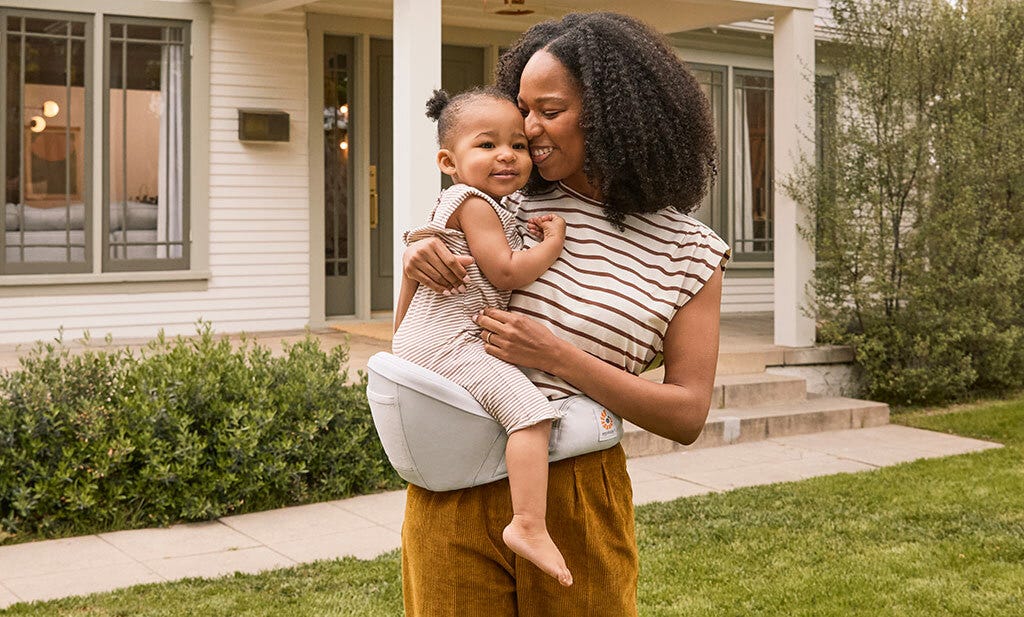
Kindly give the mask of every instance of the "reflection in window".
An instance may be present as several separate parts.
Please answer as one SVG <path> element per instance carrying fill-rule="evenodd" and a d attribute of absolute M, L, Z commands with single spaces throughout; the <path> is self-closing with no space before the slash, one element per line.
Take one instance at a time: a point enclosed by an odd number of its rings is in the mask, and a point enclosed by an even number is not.
<path fill-rule="evenodd" d="M 9 15 L 4 20 L 3 44 L 7 61 L 4 70 L 4 143 L 2 164 L 5 180 L 4 216 L 2 220 L 3 250 L 0 254 L 0 273 L 59 272 L 77 272 L 86 270 L 88 238 L 86 231 L 88 196 L 85 162 L 86 87 L 85 82 L 86 43 L 84 23 L 68 19 L 46 19 Z"/>
<path fill-rule="evenodd" d="M 713 123 L 716 131 L 717 171 L 718 177 L 713 180 L 699 208 L 692 213 L 694 217 L 708 225 L 724 236 L 721 207 L 725 185 L 723 177 L 723 167 L 725 163 L 723 159 L 723 143 L 725 131 L 723 123 L 724 117 L 723 110 L 725 83 L 725 67 L 708 67 L 706 68 L 691 68 L 692 73 L 698 81 L 702 90 L 709 101 L 713 117 Z"/>
<path fill-rule="evenodd" d="M 738 256 L 746 255 L 770 258 L 773 250 L 773 175 L 772 170 L 773 126 L 773 79 L 769 75 L 736 71 L 734 85 L 734 115 L 733 182 L 732 245 Z"/>
<path fill-rule="evenodd" d="M 348 224 L 349 220 L 350 118 L 349 83 L 351 53 L 347 48 L 351 43 L 336 37 L 328 37 L 325 50 L 324 95 L 323 116 L 324 120 L 325 240 L 325 267 L 327 276 L 347 276 L 349 260 Z"/>
<path fill-rule="evenodd" d="M 185 183 L 188 173 L 187 149 L 184 145 L 184 128 L 187 122 L 188 78 L 185 26 L 156 23 L 119 22 L 108 22 L 108 176 L 106 221 L 109 229 L 106 269 L 129 269 L 133 260 L 160 260 L 164 265 L 144 264 L 147 269 L 155 267 L 183 267 L 187 254 L 187 187 Z"/>

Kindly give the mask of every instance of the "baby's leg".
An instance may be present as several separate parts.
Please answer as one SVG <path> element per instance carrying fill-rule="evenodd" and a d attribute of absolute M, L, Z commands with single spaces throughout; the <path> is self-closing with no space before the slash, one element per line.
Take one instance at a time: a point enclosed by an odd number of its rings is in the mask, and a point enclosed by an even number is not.
<path fill-rule="evenodd" d="M 551 538 L 546 528 L 546 508 L 548 465 L 548 446 L 552 421 L 548 420 L 513 432 L 509 437 L 506 449 L 506 458 L 513 510 L 513 521 L 503 529 L 503 538 L 507 546 L 520 556 L 532 562 L 543 571 L 554 577 L 564 586 L 572 585 L 572 577 L 559 550 Z"/>

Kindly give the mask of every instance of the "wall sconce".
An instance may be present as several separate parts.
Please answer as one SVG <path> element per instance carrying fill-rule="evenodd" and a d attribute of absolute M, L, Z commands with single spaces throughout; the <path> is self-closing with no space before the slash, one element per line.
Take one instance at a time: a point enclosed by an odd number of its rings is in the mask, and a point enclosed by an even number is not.
<path fill-rule="evenodd" d="M 45 130 L 47 124 L 45 120 L 42 116 L 36 115 L 31 118 L 29 124 L 30 131 L 36 133 L 40 133 Z"/>
<path fill-rule="evenodd" d="M 59 114 L 60 110 L 58 103 L 52 100 L 48 100 L 43 103 L 42 108 L 42 112 L 44 117 L 49 118 L 54 118 Z"/>

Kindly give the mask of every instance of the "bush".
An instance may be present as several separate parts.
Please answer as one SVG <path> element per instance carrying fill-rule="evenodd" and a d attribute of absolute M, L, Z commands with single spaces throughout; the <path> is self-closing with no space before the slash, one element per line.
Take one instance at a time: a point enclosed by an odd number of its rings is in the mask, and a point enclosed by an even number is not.
<path fill-rule="evenodd" d="M 272 357 L 269 350 L 245 338 L 236 349 L 229 340 L 215 338 L 209 325 L 200 323 L 197 338 L 166 340 L 162 334 L 139 352 L 90 350 L 74 356 L 62 342 L 38 343 L 21 362 L 21 369 L 0 375 L 0 530 L 11 536 L 57 536 L 212 519 L 220 516 L 329 499 L 400 486 L 376 436 L 365 396 L 365 375 L 357 383 L 347 384 L 347 347 L 339 346 L 325 353 L 312 335 L 286 348 L 284 357 Z"/>
<path fill-rule="evenodd" d="M 814 287 L 823 340 L 856 345 L 867 396 L 898 404 L 935 403 L 954 400 L 975 392 L 998 393 L 1024 388 L 1024 123 L 1024 5 L 1012 0 L 950 3 L 932 0 L 834 0 L 839 51 L 826 59 L 840 71 L 832 102 L 838 113 L 821 119 L 821 165 L 805 162 L 800 171 L 786 182 L 791 194 L 815 213 L 816 229 L 804 231 L 815 238 L 818 259 Z"/>

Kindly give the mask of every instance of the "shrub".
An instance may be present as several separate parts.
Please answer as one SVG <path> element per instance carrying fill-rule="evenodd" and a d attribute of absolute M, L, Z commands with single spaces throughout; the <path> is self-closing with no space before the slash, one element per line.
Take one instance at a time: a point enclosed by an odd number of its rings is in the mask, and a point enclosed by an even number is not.
<path fill-rule="evenodd" d="M 950 3 L 930 0 L 836 0 L 832 3 L 839 49 L 826 59 L 837 68 L 834 116 L 822 118 L 821 165 L 808 163 L 786 184 L 795 198 L 811 208 L 818 224 L 813 232 L 818 258 L 814 287 L 822 339 L 855 345 L 868 396 L 898 404 L 947 402 L 977 391 L 998 392 L 1024 388 L 1024 123 L 1024 5 L 1011 0 Z"/>
<path fill-rule="evenodd" d="M 197 337 L 168 340 L 162 335 L 138 352 L 88 350 L 76 356 L 62 342 L 38 343 L 21 361 L 20 369 L 0 375 L 0 527 L 7 535 L 55 536 L 202 520 L 232 514 L 342 497 L 400 485 L 376 436 L 365 396 L 365 375 L 350 385 L 346 369 L 347 347 L 338 346 L 325 353 L 312 335 L 286 348 L 283 357 L 273 357 L 268 349 L 246 338 L 236 347 L 227 339 L 215 339 L 209 324 L 200 323 Z"/>

